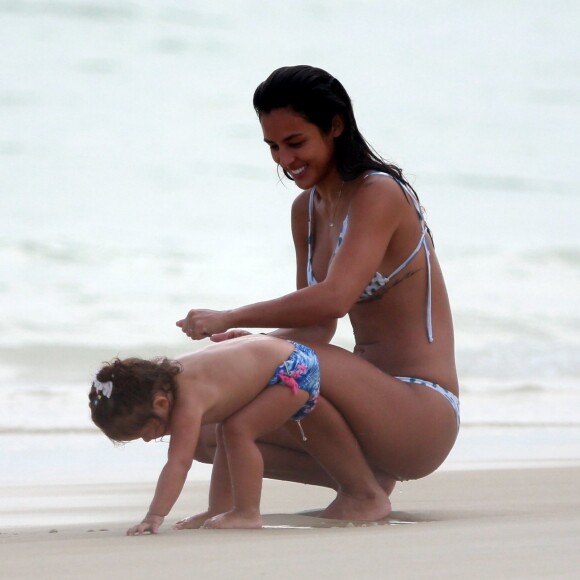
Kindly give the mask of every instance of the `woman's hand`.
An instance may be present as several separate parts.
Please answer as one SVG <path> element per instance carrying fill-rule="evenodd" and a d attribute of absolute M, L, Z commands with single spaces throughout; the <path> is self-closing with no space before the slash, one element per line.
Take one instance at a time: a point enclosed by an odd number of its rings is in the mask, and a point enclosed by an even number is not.
<path fill-rule="evenodd" d="M 233 329 L 225 332 L 217 333 L 210 336 L 210 340 L 214 342 L 221 342 L 233 339 L 244 336 L 251 335 L 252 333 L 246 330 L 240 329 Z"/>
<path fill-rule="evenodd" d="M 147 514 L 147 515 L 140 524 L 135 525 L 127 530 L 126 535 L 130 536 L 141 535 L 148 532 L 155 535 L 158 531 L 164 520 L 164 516 L 153 514 Z"/>
<path fill-rule="evenodd" d="M 226 319 L 229 311 L 218 311 L 203 309 L 191 309 L 185 318 L 176 322 L 176 325 L 181 328 L 185 334 L 194 340 L 200 340 L 204 338 L 209 337 L 217 333 L 222 333 L 228 330 L 229 326 Z"/>

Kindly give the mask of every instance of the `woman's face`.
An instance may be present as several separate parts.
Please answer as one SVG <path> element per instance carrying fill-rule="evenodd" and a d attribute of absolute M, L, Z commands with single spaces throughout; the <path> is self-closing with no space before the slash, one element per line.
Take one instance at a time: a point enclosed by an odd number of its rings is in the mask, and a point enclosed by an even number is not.
<path fill-rule="evenodd" d="M 303 189 L 308 189 L 316 185 L 320 185 L 330 176 L 334 176 L 336 168 L 334 157 L 334 138 L 338 136 L 342 130 L 342 123 L 338 116 L 329 133 L 325 134 L 315 125 L 288 107 L 275 109 L 268 113 L 261 113 L 260 120 L 265 141 L 270 148 L 273 160 L 292 176 L 298 186 Z"/>

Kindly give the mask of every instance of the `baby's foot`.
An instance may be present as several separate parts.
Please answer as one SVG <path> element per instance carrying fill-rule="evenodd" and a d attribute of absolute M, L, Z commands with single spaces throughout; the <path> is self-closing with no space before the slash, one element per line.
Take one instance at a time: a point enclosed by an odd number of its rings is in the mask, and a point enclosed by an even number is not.
<path fill-rule="evenodd" d="M 202 513 L 185 518 L 177 522 L 174 526 L 175 529 L 183 530 L 184 529 L 197 529 L 202 527 L 205 521 L 212 517 L 214 515 L 208 511 Z"/>
<path fill-rule="evenodd" d="M 262 519 L 260 513 L 246 513 L 239 511 L 233 510 L 228 512 L 214 516 L 204 522 L 202 527 L 205 529 L 254 529 L 262 527 Z"/>
<path fill-rule="evenodd" d="M 374 496 L 360 496 L 350 495 L 340 491 L 333 502 L 324 510 L 319 515 L 319 517 L 331 519 L 337 519 L 351 521 L 377 521 L 386 518 L 391 512 L 391 503 L 386 493 L 382 490 Z"/>

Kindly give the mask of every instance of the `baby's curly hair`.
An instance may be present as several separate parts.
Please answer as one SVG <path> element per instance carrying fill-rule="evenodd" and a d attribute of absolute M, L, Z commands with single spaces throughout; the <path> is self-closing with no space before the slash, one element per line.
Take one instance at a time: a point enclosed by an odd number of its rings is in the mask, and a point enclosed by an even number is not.
<path fill-rule="evenodd" d="M 175 395 L 176 391 L 175 377 L 183 369 L 179 363 L 164 357 L 148 360 L 137 358 L 117 359 L 104 363 L 103 367 L 97 372 L 89 393 L 89 405 L 93 422 L 113 441 L 120 442 L 132 440 L 151 418 L 155 418 L 152 408 L 154 394 L 161 391 Z M 112 388 L 108 394 L 102 391 L 102 385 L 111 382 Z"/>

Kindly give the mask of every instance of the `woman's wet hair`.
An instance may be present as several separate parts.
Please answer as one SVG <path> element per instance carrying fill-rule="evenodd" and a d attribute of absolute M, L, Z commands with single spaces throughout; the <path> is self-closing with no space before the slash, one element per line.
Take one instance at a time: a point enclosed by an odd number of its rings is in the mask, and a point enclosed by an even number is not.
<path fill-rule="evenodd" d="M 309 122 L 315 125 L 326 135 L 330 132 L 334 118 L 338 115 L 343 119 L 344 129 L 335 140 L 335 156 L 337 169 L 342 179 L 346 181 L 352 180 L 365 171 L 374 170 L 385 172 L 400 180 L 404 181 L 402 170 L 394 164 L 389 163 L 376 153 L 366 141 L 358 129 L 350 97 L 341 83 L 327 72 L 319 68 L 306 65 L 280 67 L 272 72 L 270 76 L 256 88 L 253 99 L 253 105 L 258 117 L 273 110 L 288 107 L 305 118 Z M 285 169 L 286 178 L 293 179 Z"/>
<path fill-rule="evenodd" d="M 133 439 L 146 424 L 150 420 L 157 417 L 153 412 L 153 399 L 156 392 L 172 393 L 175 397 L 176 389 L 175 377 L 181 370 L 181 364 L 166 358 L 147 360 L 138 358 L 114 359 L 107 363 L 97 372 L 89 393 L 89 404 L 92 420 L 112 441 L 121 442 Z"/>
<path fill-rule="evenodd" d="M 420 204 L 419 197 L 412 186 L 403 175 L 402 169 L 382 158 L 368 143 L 359 130 L 355 118 L 351 100 L 346 90 L 340 82 L 325 70 L 307 65 L 298 65 L 278 68 L 256 88 L 253 98 L 253 106 L 259 118 L 275 109 L 289 108 L 319 128 L 323 134 L 328 134 L 331 130 L 334 118 L 338 115 L 342 118 L 344 125 L 343 132 L 334 139 L 336 168 L 341 178 L 345 181 L 353 180 L 366 171 L 378 171 L 387 173 L 400 182 L 405 184 Z M 282 168 L 286 177 L 293 180 L 288 171 Z M 429 236 L 433 239 L 428 227 Z"/>

